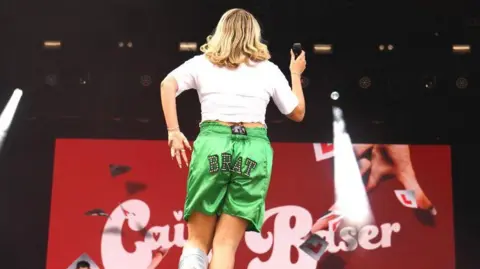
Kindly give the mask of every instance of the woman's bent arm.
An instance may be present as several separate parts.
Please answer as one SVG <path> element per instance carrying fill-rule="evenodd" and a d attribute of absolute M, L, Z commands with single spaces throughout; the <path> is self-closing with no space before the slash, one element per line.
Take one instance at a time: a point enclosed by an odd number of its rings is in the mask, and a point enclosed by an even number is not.
<path fill-rule="evenodd" d="M 161 98 L 161 102 L 164 115 L 167 127 L 168 130 L 172 130 L 179 129 L 179 125 L 178 121 L 176 105 L 176 92 L 178 88 L 177 83 L 175 79 L 171 77 L 167 77 L 162 81 L 160 89 Z"/>
<path fill-rule="evenodd" d="M 303 121 L 305 114 L 305 102 L 302 85 L 301 82 L 301 78 L 299 74 L 293 73 L 291 74 L 292 92 L 294 93 L 298 100 L 298 104 L 292 112 L 288 115 L 287 116 L 288 118 L 294 121 L 299 122 Z"/>

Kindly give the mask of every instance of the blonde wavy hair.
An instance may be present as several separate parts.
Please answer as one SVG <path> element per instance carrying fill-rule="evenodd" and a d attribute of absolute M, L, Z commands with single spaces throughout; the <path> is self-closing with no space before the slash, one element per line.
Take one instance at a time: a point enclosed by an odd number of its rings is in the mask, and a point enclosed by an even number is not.
<path fill-rule="evenodd" d="M 221 67 L 236 68 L 243 63 L 249 64 L 249 61 L 260 62 L 271 58 L 267 45 L 262 43 L 261 30 L 259 23 L 252 14 L 245 10 L 236 8 L 229 10 L 223 15 L 217 25 L 213 35 L 208 36 L 206 44 L 202 45 L 200 49 L 212 63 Z"/>

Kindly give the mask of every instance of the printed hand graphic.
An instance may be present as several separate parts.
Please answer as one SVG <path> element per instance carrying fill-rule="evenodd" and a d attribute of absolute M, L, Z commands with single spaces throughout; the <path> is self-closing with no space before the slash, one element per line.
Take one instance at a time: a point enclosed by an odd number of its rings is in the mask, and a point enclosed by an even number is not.
<path fill-rule="evenodd" d="M 425 194 L 418 182 L 414 171 L 410 156 L 410 150 L 408 145 L 384 145 L 362 144 L 358 144 L 353 146 L 358 162 L 360 171 L 365 180 L 366 192 L 370 192 L 377 188 L 382 181 L 389 179 L 396 179 L 403 185 L 405 190 L 413 190 L 415 194 L 415 198 L 419 209 L 426 210 L 432 215 L 436 215 L 437 212 L 432 203 Z M 333 205 L 326 214 L 315 222 L 311 230 L 311 234 L 315 233 L 321 230 L 328 228 L 328 222 L 339 215 L 333 214 L 328 215 L 328 213 L 335 210 L 335 205 Z"/>
<path fill-rule="evenodd" d="M 432 215 L 436 215 L 436 211 L 432 204 L 420 186 L 416 177 L 411 160 L 409 145 L 355 145 L 354 149 L 359 160 L 360 169 L 363 175 L 369 172 L 368 178 L 366 181 L 366 187 L 367 191 L 371 191 L 377 187 L 380 182 L 387 179 L 397 179 L 404 187 L 404 189 L 415 191 L 415 197 L 417 202 L 418 208 L 429 211 Z M 370 160 L 366 159 L 369 154 L 371 154 Z"/>

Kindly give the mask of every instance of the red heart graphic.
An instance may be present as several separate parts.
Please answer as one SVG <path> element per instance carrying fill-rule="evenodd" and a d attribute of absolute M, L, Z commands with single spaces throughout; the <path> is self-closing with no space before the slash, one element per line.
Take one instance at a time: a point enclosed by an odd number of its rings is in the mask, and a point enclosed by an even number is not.
<path fill-rule="evenodd" d="M 321 143 L 320 146 L 321 144 L 322 153 L 325 154 L 329 153 L 334 151 L 334 146 L 333 144 L 325 143 Z"/>
<path fill-rule="evenodd" d="M 412 205 L 413 204 L 411 200 L 409 200 L 405 194 L 401 194 L 401 198 L 404 204 L 408 205 Z"/>
<path fill-rule="evenodd" d="M 318 254 L 320 251 L 322 247 L 322 244 L 319 242 L 315 242 L 317 243 L 310 243 L 306 246 L 316 254 Z"/>
<path fill-rule="evenodd" d="M 152 235 L 156 242 L 157 240 L 158 242 L 158 240 L 160 236 L 160 232 L 153 232 Z"/>

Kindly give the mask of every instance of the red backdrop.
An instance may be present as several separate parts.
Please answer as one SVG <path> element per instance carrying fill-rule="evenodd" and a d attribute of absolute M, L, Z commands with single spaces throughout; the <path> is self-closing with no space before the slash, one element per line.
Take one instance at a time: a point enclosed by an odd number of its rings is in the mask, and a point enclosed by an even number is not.
<path fill-rule="evenodd" d="M 339 239 L 329 248 L 329 253 L 318 263 L 297 248 L 315 220 L 330 207 L 334 199 L 333 178 L 333 160 L 328 146 L 318 147 L 305 143 L 273 143 L 275 155 L 272 181 L 267 200 L 267 215 L 262 234 L 247 233 L 238 253 L 236 268 L 260 269 L 369 268 L 419 268 L 423 269 L 454 268 L 454 249 L 450 149 L 446 146 L 410 146 L 411 158 L 419 183 L 438 211 L 433 224 L 427 225 L 419 220 L 413 209 L 402 206 L 393 191 L 404 187 L 398 181 L 393 179 L 381 183 L 369 196 L 375 223 L 365 228 L 363 235 L 370 238 L 355 238 L 360 243 L 354 251 L 338 251 Z M 178 168 L 170 158 L 166 141 L 78 140 L 57 139 L 52 195 L 47 264 L 47 269 L 64 269 L 85 252 L 102 268 L 113 269 L 145 269 L 152 260 L 152 251 L 160 247 L 171 247 L 170 251 L 158 268 L 164 269 L 176 268 L 186 232 L 184 224 L 181 220 L 186 184 L 187 170 Z M 130 165 L 131 171 L 113 178 L 109 169 L 110 164 Z M 106 213 L 111 214 L 110 218 L 85 216 L 85 212 L 96 208 L 103 209 Z M 387 233 L 382 230 L 381 225 L 399 228 L 398 232 Z M 125 214 L 119 203 L 131 214 Z"/>

